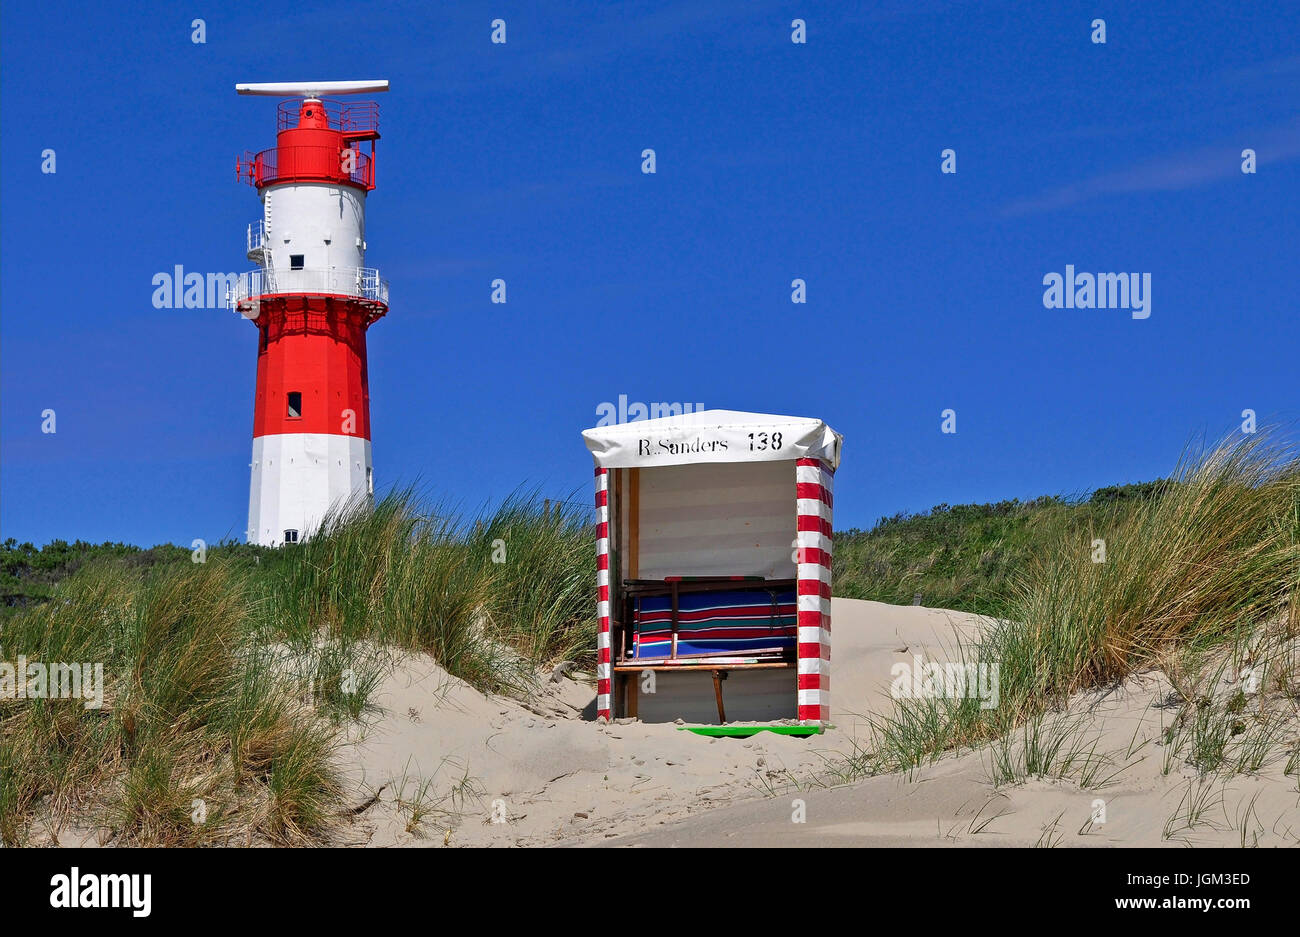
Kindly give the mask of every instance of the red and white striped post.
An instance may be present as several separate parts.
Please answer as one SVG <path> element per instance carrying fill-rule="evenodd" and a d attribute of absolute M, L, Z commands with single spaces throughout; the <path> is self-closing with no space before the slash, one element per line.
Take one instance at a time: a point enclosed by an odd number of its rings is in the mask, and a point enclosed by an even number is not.
<path fill-rule="evenodd" d="M 611 659 L 609 537 L 608 470 L 598 466 L 595 470 L 596 485 L 597 537 L 598 636 L 597 685 L 597 717 L 607 719 L 611 716 L 612 663 Z"/>
<path fill-rule="evenodd" d="M 804 458 L 796 461 L 797 533 L 796 546 L 797 590 L 798 718 L 803 723 L 829 723 L 830 714 L 831 571 L 833 548 L 833 468 L 822 459 Z"/>

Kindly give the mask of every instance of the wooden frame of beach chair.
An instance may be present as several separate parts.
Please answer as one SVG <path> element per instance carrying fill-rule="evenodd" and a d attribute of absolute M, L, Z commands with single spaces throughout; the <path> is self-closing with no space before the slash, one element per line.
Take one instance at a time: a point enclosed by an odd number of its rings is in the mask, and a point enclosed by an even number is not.
<path fill-rule="evenodd" d="M 697 414 L 589 430 L 583 434 L 596 459 L 598 563 L 598 718 L 636 717 L 651 722 L 688 721 L 716 727 L 729 722 L 780 723 L 819 728 L 830 721 L 829 668 L 833 476 L 839 460 L 840 437 L 819 420 L 705 410 Z M 679 650 L 679 601 L 686 597 L 703 605 L 701 616 L 724 615 L 719 633 L 728 633 L 725 614 L 754 615 L 741 595 L 767 592 L 777 615 L 777 595 L 783 595 L 777 637 L 766 647 L 762 628 L 729 632 L 747 634 L 744 650 L 715 649 L 694 653 Z M 671 645 L 649 655 L 634 653 L 640 601 L 671 596 Z M 779 452 L 749 448 L 775 437 Z M 661 646 L 664 612 L 660 605 L 658 634 Z M 639 692 L 643 683 L 654 688 L 653 694 Z M 668 456 L 655 461 L 656 447 Z"/>

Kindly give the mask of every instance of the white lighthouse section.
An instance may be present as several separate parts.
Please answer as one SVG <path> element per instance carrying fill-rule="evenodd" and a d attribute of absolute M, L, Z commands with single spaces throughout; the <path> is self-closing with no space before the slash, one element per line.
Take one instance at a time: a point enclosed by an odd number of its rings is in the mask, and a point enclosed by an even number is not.
<path fill-rule="evenodd" d="M 356 497 L 373 497 L 373 470 L 370 441 L 359 437 L 328 434 L 302 433 L 254 437 L 248 539 L 261 545 L 273 547 L 306 539 L 317 529 L 329 509 Z"/>
<path fill-rule="evenodd" d="M 359 295 L 358 272 L 365 267 L 365 192 L 354 187 L 323 184 L 294 183 L 267 187 L 263 193 L 264 267 L 272 268 L 270 292 L 333 292 Z"/>

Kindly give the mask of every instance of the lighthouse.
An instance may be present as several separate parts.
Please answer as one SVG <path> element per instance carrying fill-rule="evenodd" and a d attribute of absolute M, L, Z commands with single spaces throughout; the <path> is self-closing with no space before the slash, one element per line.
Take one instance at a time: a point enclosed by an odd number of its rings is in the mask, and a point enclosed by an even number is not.
<path fill-rule="evenodd" d="M 237 159 L 237 176 L 258 191 L 262 217 L 247 227 L 247 256 L 258 268 L 236 278 L 227 303 L 258 328 L 258 350 L 247 540 L 267 547 L 306 540 L 333 507 L 374 499 L 366 340 L 368 327 L 388 311 L 388 283 L 366 263 L 366 198 L 375 185 L 375 143 L 378 139 L 378 105 L 372 101 L 338 101 L 335 96 L 387 91 L 387 80 L 239 84 L 237 93 L 279 97 L 276 146 Z"/>

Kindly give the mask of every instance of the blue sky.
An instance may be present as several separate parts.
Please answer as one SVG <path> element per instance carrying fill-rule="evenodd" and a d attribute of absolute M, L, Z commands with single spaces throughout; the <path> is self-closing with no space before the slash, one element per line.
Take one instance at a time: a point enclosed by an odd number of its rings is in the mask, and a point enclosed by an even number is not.
<path fill-rule="evenodd" d="M 151 277 L 162 270 L 244 271 L 244 227 L 259 216 L 255 192 L 233 178 L 236 154 L 274 145 L 274 100 L 236 97 L 235 82 L 384 77 L 377 189 L 368 200 L 368 259 L 391 283 L 391 313 L 369 331 L 373 440 L 377 487 L 413 481 L 471 510 L 525 485 L 589 502 L 592 464 L 579 436 L 604 400 L 661 401 L 822 417 L 846 436 L 837 483 L 837 529 L 932 505 L 1073 492 L 1166 474 L 1191 435 L 1235 430 L 1248 407 L 1262 420 L 1299 417 L 1300 6 L 1294 3 L 826 3 L 745 1 L 712 3 L 321 3 L 305 14 L 259 4 L 109 5 L 5 4 L 2 15 L 0 107 L 0 537 L 177 542 L 241 535 L 246 523 L 256 347 L 254 327 L 224 310 L 153 309 Z M 1044 309 L 1042 277 L 1070 264 L 1080 271 L 1151 273 L 1151 318 L 1113 309 Z M 489 42 L 493 18 L 507 20 L 507 44 Z M 490 303 L 490 282 L 506 279 L 508 303 Z M 957 174 L 940 173 L 942 149 L 957 151 Z M 807 44 L 790 42 L 793 18 L 807 20 Z M 790 303 L 793 278 L 807 281 L 807 304 Z M 1242 174 L 1240 152 L 1257 150 L 1258 173 Z M 1090 41 L 1093 18 L 1106 19 L 1107 44 Z M 945 408 L 957 411 L 957 434 L 939 432 Z M 192 18 L 206 19 L 206 44 L 191 42 Z M 640 172 L 645 147 L 657 151 L 657 174 Z M 57 411 L 57 434 L 41 433 L 43 409 Z M 57 173 L 40 172 L 44 149 L 56 150 Z"/>

